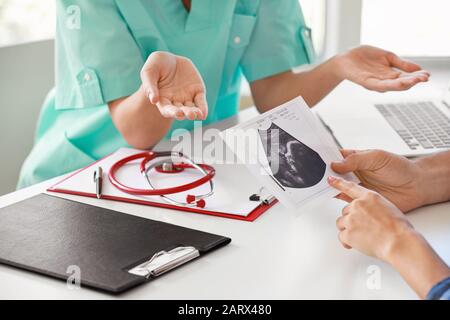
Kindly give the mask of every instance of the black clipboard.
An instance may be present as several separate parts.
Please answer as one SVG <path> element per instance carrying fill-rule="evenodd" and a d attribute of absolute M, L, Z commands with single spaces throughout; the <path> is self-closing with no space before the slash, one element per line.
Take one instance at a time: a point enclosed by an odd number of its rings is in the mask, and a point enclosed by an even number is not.
<path fill-rule="evenodd" d="M 113 293 L 119 293 L 155 278 L 211 251 L 232 242 L 229 238 L 122 213 L 44 194 L 41 194 L 0 209 L 0 263 L 24 269 L 65 280 L 74 275 L 73 270 L 77 270 L 81 286 L 91 287 Z"/>

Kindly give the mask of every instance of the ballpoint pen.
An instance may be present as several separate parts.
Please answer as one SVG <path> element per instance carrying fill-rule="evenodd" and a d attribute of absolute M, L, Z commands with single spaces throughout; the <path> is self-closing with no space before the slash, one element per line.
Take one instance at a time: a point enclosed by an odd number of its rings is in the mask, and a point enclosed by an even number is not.
<path fill-rule="evenodd" d="M 94 173 L 94 182 L 96 185 L 96 195 L 99 200 L 101 198 L 103 177 L 103 172 L 102 167 L 98 166 Z"/>

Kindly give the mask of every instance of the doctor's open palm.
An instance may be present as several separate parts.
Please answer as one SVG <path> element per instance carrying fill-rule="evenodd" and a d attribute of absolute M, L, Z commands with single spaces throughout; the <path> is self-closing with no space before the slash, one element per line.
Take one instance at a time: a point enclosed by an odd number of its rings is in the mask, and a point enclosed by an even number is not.
<path fill-rule="evenodd" d="M 344 54 L 340 55 L 340 69 L 344 78 L 360 85 L 370 90 L 382 92 L 391 91 L 400 91 L 409 89 L 419 83 L 428 81 L 430 74 L 415 63 L 401 58 L 391 52 L 371 46 L 364 45 L 353 49 Z"/>
<path fill-rule="evenodd" d="M 141 71 L 141 78 L 144 89 L 151 103 L 157 106 L 162 116 L 179 120 L 189 119 L 190 120 L 204 120 L 207 116 L 208 110 L 205 86 L 200 74 L 192 62 L 187 58 L 179 56 L 166 52 L 155 52 L 150 55 Z"/>

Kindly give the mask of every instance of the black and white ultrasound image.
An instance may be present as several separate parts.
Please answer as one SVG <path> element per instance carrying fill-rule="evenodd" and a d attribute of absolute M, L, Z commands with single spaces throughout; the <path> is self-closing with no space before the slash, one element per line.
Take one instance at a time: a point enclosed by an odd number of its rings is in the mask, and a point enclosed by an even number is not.
<path fill-rule="evenodd" d="M 300 141 L 296 139 L 285 131 L 272 122 L 271 126 L 266 130 L 258 130 L 272 173 L 273 177 L 279 185 L 285 188 L 308 188 L 313 186 L 320 182 L 324 176 L 326 169 L 326 165 L 318 153 Z M 278 161 L 277 165 L 274 161 Z"/>

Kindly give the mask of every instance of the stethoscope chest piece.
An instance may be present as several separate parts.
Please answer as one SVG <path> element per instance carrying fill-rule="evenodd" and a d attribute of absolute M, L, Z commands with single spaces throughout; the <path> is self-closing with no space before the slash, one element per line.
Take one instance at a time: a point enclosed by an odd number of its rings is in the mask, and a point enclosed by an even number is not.
<path fill-rule="evenodd" d="M 156 171 L 160 173 L 172 174 L 173 173 L 179 173 L 183 171 L 184 171 L 184 167 L 172 162 L 165 162 L 155 167 L 155 171 Z"/>

